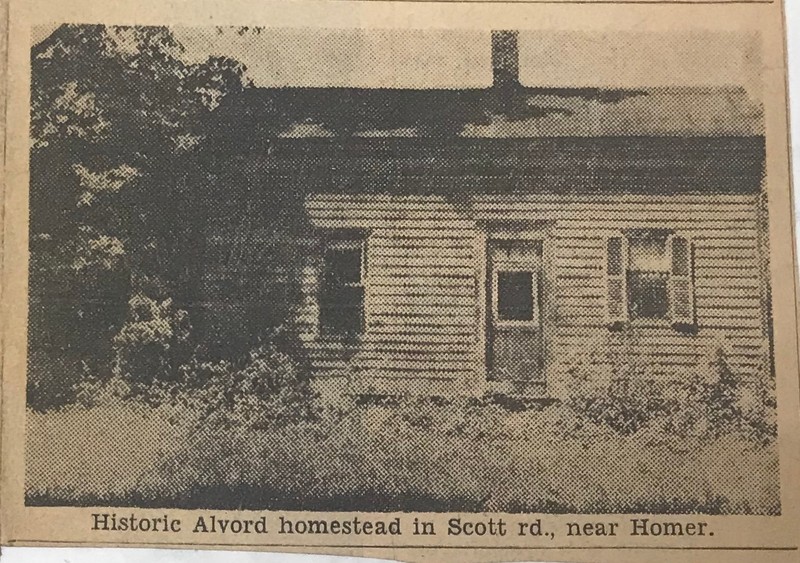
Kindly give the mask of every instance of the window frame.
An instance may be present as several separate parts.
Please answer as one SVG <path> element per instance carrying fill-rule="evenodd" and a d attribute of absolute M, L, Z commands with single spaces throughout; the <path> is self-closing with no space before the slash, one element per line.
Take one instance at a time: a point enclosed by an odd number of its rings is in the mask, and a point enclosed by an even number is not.
<path fill-rule="evenodd" d="M 317 331 L 320 338 L 324 340 L 337 341 L 351 341 L 360 339 L 366 331 L 366 287 L 367 265 L 367 238 L 363 235 L 349 234 L 329 237 L 324 241 L 318 287 L 317 298 Z M 359 330 L 352 334 L 342 333 L 334 330 L 323 322 L 323 310 L 329 308 L 324 306 L 325 278 L 328 268 L 328 257 L 329 253 L 338 250 L 359 250 L 359 277 L 357 282 L 343 282 L 340 287 L 345 288 L 357 288 L 361 290 L 361 300 Z"/>
<path fill-rule="evenodd" d="M 695 270 L 693 258 L 694 244 L 692 237 L 671 229 L 654 227 L 645 229 L 640 228 L 616 231 L 604 237 L 605 244 L 604 267 L 606 294 L 605 316 L 610 329 L 618 329 L 626 325 L 642 327 L 673 327 L 685 330 L 696 330 L 697 323 L 695 297 Z M 667 265 L 667 312 L 664 318 L 633 317 L 629 298 L 630 246 L 632 239 L 639 238 L 630 231 L 640 232 L 644 230 L 664 236 Z M 675 281 L 679 277 L 688 287 L 690 316 L 678 318 L 675 314 L 674 305 Z M 624 316 L 613 318 L 610 314 L 610 283 L 611 279 L 620 280 L 624 296 Z M 673 242 L 676 238 L 686 240 L 687 250 L 687 273 L 683 275 L 674 275 Z M 621 239 L 622 275 L 609 273 L 609 243 L 610 239 Z"/>

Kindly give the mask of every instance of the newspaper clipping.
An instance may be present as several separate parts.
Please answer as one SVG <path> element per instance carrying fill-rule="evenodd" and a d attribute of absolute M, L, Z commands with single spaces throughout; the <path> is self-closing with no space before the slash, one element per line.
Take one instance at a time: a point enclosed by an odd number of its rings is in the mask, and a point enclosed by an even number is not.
<path fill-rule="evenodd" d="M 800 561 L 800 439 L 796 267 L 793 247 L 782 2 L 769 0 L 438 2 L 398 1 L 154 1 L 118 4 L 92 1 L 11 0 L 8 13 L 2 296 L 2 545 L 180 546 L 373 556 L 403 561 L 707 561 Z"/>

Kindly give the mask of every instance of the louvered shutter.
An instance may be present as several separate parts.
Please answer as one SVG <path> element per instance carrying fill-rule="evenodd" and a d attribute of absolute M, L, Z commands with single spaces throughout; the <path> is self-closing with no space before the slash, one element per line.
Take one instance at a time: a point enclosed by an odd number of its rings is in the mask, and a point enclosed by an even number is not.
<path fill-rule="evenodd" d="M 669 311 L 671 322 L 675 325 L 695 325 L 695 317 L 693 277 L 693 251 L 691 241 L 685 237 L 674 235 L 669 238 L 670 265 L 669 288 Z"/>
<path fill-rule="evenodd" d="M 615 236 L 607 238 L 606 255 L 607 307 L 607 320 L 609 324 L 624 322 L 628 320 L 627 291 L 626 277 L 627 263 L 627 239 L 622 236 Z"/>

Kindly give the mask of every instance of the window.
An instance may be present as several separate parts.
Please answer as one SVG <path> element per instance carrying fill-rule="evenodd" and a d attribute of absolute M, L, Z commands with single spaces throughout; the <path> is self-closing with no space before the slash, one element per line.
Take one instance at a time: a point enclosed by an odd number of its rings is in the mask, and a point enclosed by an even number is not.
<path fill-rule="evenodd" d="M 333 240 L 328 243 L 324 253 L 322 278 L 320 286 L 319 315 L 320 332 L 324 336 L 351 338 L 358 336 L 363 332 L 364 302 L 364 244 L 363 240 Z"/>
<path fill-rule="evenodd" d="M 668 314 L 668 282 L 670 270 L 667 253 L 667 242 L 665 237 L 657 237 L 642 236 L 629 238 L 627 280 L 627 296 L 630 319 L 666 319 Z"/>
<path fill-rule="evenodd" d="M 499 323 L 516 324 L 537 324 L 538 320 L 537 286 L 536 275 L 531 271 L 511 271 L 497 270 L 495 280 L 495 318 Z"/>
<path fill-rule="evenodd" d="M 660 230 L 638 230 L 626 237 L 618 236 L 610 237 L 607 241 L 607 263 L 606 267 L 608 306 L 607 313 L 609 322 L 613 324 L 630 320 L 668 320 L 675 325 L 694 325 L 694 305 L 692 265 L 692 248 L 689 239 Z"/>

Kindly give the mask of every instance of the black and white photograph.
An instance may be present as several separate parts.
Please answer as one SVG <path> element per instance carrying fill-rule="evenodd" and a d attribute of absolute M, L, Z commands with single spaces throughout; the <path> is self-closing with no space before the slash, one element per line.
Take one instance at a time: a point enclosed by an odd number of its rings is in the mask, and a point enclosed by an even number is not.
<path fill-rule="evenodd" d="M 408 29 L 227 26 L 122 26 L 58 23 L 34 28 L 30 60 L 30 171 L 24 506 L 391 513 L 465 513 L 781 515 L 765 131 L 762 36 L 748 30 L 659 32 L 532 29 Z"/>

